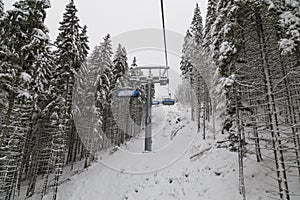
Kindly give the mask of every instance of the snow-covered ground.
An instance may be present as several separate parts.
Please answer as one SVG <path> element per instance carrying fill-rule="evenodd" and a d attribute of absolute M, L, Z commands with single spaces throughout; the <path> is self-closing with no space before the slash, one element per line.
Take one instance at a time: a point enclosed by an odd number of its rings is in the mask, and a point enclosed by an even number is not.
<path fill-rule="evenodd" d="M 203 142 L 201 133 L 197 133 L 195 122 L 190 120 L 190 112 L 189 108 L 179 104 L 172 106 L 157 106 L 153 107 L 153 152 L 144 152 L 144 139 L 141 134 L 140 138 L 134 138 L 114 152 L 109 151 L 100 153 L 97 161 L 87 170 L 71 172 L 67 169 L 62 179 L 63 182 L 59 189 L 58 199 L 61 200 L 238 200 L 242 199 L 238 191 L 238 168 L 237 153 L 231 152 L 224 148 L 217 148 L 216 140 L 213 140 L 213 133 L 208 132 L 208 138 Z M 271 178 L 275 176 L 274 172 L 266 172 L 266 166 L 273 165 L 266 162 L 259 164 L 255 162 L 255 155 L 250 154 L 245 159 L 245 169 L 247 200 L 263 200 L 271 198 L 271 190 L 276 191 L 276 182 Z M 43 200 L 50 200 L 52 195 L 50 192 Z M 223 135 L 218 134 L 217 139 L 222 139 Z M 38 194 L 31 199 L 39 199 Z M 292 200 L 300 199 L 299 197 L 292 197 Z M 294 188 L 296 192 L 298 188 Z"/>

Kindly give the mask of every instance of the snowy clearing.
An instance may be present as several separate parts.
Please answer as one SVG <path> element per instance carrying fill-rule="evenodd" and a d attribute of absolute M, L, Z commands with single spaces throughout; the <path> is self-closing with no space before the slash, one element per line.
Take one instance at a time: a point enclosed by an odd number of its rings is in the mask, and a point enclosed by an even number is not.
<path fill-rule="evenodd" d="M 212 200 L 237 200 L 241 199 L 238 190 L 238 170 L 237 153 L 231 152 L 227 149 L 223 148 L 217 148 L 216 140 L 212 140 L 212 134 L 210 131 L 207 140 L 203 141 L 200 133 L 196 134 L 196 123 L 190 120 L 190 109 L 184 106 L 178 105 L 167 107 L 159 106 L 153 107 L 153 152 L 143 152 L 144 144 L 143 137 L 133 139 L 114 152 L 110 151 L 98 154 L 98 160 L 87 170 L 81 170 L 70 172 L 67 167 L 63 176 L 58 196 L 58 200 L 92 200 L 96 199 L 115 200 L 157 200 L 161 199 L 168 200 L 195 200 L 199 199 Z M 247 199 L 252 200 L 262 200 L 270 198 L 271 185 L 276 183 L 270 178 L 276 174 L 265 173 L 263 166 L 269 163 L 264 163 L 260 165 L 255 162 L 255 155 L 250 155 L 245 158 L 246 167 L 245 168 Z M 52 196 L 51 192 L 43 198 L 49 200 Z M 76 168 L 82 168 L 83 163 L 78 163 Z M 37 193 L 31 200 L 39 199 Z M 171 139 L 173 132 L 177 131 L 176 135 Z M 218 139 L 222 140 L 222 134 Z"/>

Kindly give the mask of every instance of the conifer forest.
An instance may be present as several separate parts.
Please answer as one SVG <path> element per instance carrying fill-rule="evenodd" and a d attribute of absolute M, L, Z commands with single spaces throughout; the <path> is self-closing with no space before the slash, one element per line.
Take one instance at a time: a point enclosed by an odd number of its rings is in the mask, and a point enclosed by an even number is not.
<path fill-rule="evenodd" d="M 110 33 L 99 35 L 99 43 L 93 47 L 89 40 L 89 27 L 81 22 L 76 0 L 67 1 L 59 23 L 57 38 L 49 38 L 51 30 L 46 25 L 47 11 L 51 6 L 51 0 L 16 0 L 11 9 L 6 7 L 5 0 L 0 0 L 0 200 L 70 200 L 74 199 L 95 200 L 92 196 L 73 197 L 64 195 L 64 188 L 68 188 L 67 184 L 79 184 L 72 177 L 85 173 L 98 176 L 93 170 L 106 168 L 99 163 L 106 152 L 109 159 L 117 159 L 120 149 L 130 147 L 134 140 L 146 131 L 149 124 L 149 101 L 152 106 L 152 122 L 155 130 L 157 121 L 164 121 L 158 115 L 155 109 L 165 109 L 166 116 L 174 116 L 174 125 L 171 118 L 166 120 L 162 133 L 171 132 L 170 142 L 194 129 L 200 137 L 188 152 L 188 160 L 184 167 L 184 178 L 191 178 L 184 184 L 181 178 L 170 178 L 178 174 L 171 172 L 164 185 L 163 174 L 155 170 L 153 187 L 148 186 L 151 179 L 142 186 L 129 178 L 123 183 L 127 185 L 122 188 L 121 183 L 115 183 L 114 190 L 133 187 L 133 194 L 126 192 L 117 199 L 108 195 L 96 198 L 108 200 L 142 199 L 181 200 L 227 200 L 214 196 L 208 196 L 201 189 L 201 162 L 205 165 L 204 170 L 208 170 L 217 164 L 206 164 L 205 159 L 212 155 L 232 155 L 233 159 L 226 161 L 233 166 L 228 172 L 214 170 L 211 176 L 226 179 L 227 174 L 238 177 L 228 192 L 237 191 L 237 196 L 227 198 L 231 200 L 264 200 L 268 199 L 289 200 L 300 200 L 300 0 L 207 0 L 206 15 L 204 19 L 199 4 L 195 2 L 191 20 L 182 42 L 182 48 L 180 60 L 180 71 L 182 82 L 176 90 L 176 104 L 167 106 L 156 106 L 152 103 L 157 100 L 155 85 L 132 81 L 133 77 L 146 77 L 148 72 L 139 67 L 139 56 L 129 60 L 125 46 L 121 44 L 113 46 L 113 38 Z M 115 93 L 125 88 L 134 88 L 138 93 L 138 97 L 117 98 Z M 99 190 L 113 190 L 105 184 L 111 178 L 99 176 Z M 172 189 L 162 189 L 168 184 L 178 184 Z M 149 187 L 140 198 L 141 188 Z M 120 170 L 119 176 L 126 175 L 125 168 Z M 208 186 L 207 191 L 213 190 L 215 182 Z M 226 182 L 223 182 L 224 195 L 231 195 L 226 193 Z M 257 192 L 252 189 L 259 180 Z M 142 159 L 131 164 L 138 166 Z M 188 110 L 188 114 L 184 115 L 182 110 Z M 157 162 L 145 158 L 146 162 Z M 155 193 L 156 184 L 159 192 Z M 215 189 L 214 193 L 222 192 Z"/>

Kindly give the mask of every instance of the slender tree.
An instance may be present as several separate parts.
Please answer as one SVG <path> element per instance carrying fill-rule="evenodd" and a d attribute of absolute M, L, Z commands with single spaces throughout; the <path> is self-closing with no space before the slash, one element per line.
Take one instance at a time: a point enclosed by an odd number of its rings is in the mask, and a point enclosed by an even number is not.
<path fill-rule="evenodd" d="M 110 110 L 109 111 L 110 105 L 110 95 L 111 83 L 113 76 L 112 70 L 113 68 L 113 64 L 111 60 L 112 55 L 112 53 L 113 55 L 111 42 L 109 33 L 104 38 L 103 42 L 100 43 L 99 50 L 100 51 L 99 55 L 100 55 L 98 63 L 100 64 L 101 70 L 102 73 L 97 75 L 98 76 L 96 81 L 96 102 L 97 114 L 99 118 L 99 123 L 104 133 L 109 140 L 106 140 L 106 143 L 104 144 L 104 148 L 108 147 L 109 145 L 110 140 L 112 136 L 109 132 L 107 132 L 108 125 L 110 114 L 109 116 Z"/>
<path fill-rule="evenodd" d="M 4 4 L 2 0 L 0 0 L 0 19 L 4 14 Z"/>
<path fill-rule="evenodd" d="M 267 146 L 267 150 L 273 152 L 274 159 L 266 158 L 274 162 L 280 199 L 290 199 L 290 193 L 288 185 L 288 175 L 287 168 L 290 164 L 291 153 L 296 153 L 292 160 L 299 166 L 299 141 L 297 135 L 297 125 L 299 118 L 295 114 L 300 107 L 296 99 L 298 95 L 297 78 L 299 67 L 297 60 L 297 46 L 289 34 L 288 28 L 295 18 L 294 6 L 297 2 L 274 1 L 257 2 L 249 1 L 238 2 L 224 1 L 218 1 L 212 11 L 219 16 L 227 16 L 218 18 L 212 23 L 207 24 L 205 46 L 213 51 L 213 56 L 221 74 L 226 95 L 226 115 L 228 116 L 224 122 L 224 129 L 231 134 L 230 138 L 238 144 L 239 160 L 239 166 L 243 167 L 242 158 L 244 154 L 245 140 L 252 144 L 253 140 L 258 163 L 262 160 L 260 145 L 260 138 L 267 137 L 270 141 Z M 253 138 L 245 138 L 245 132 L 253 132 Z M 241 193 L 244 194 L 243 181 L 240 178 Z M 242 179 L 243 168 L 240 168 L 240 176 Z M 262 131 L 262 127 L 270 134 L 266 136 L 266 131 Z M 247 148 L 253 148 L 248 143 Z M 247 17 L 243 13 L 248 13 Z"/>
<path fill-rule="evenodd" d="M 194 15 L 192 20 L 190 29 L 191 31 L 192 36 L 193 34 L 194 42 L 196 43 L 197 47 L 200 47 L 202 45 L 203 39 L 203 27 L 201 13 L 200 9 L 197 2 L 194 12 Z"/>
<path fill-rule="evenodd" d="M 38 102 L 38 98 L 42 96 L 39 91 L 43 90 L 42 86 L 35 86 L 38 71 L 47 70 L 40 59 L 48 54 L 46 47 L 48 43 L 48 31 L 44 24 L 44 21 L 46 16 L 45 9 L 50 7 L 49 2 L 41 0 L 36 2 L 24 0 L 17 2 L 13 5 L 16 9 L 12 10 L 2 17 L 1 24 L 1 37 L 2 45 L 5 46 L 5 51 L 1 51 L 1 73 L 4 73 L 4 79 L 1 79 L 1 89 L 5 90 L 7 101 L 4 113 L 4 120 L 1 126 L 0 147 L 1 145 L 1 155 L 6 155 L 5 159 L 1 159 L 1 170 L 7 172 L 1 175 L 1 194 L 4 194 L 4 198 L 9 199 L 17 195 L 22 175 L 26 149 L 28 149 L 28 142 L 30 135 L 32 115 L 35 106 Z"/>
<path fill-rule="evenodd" d="M 69 162 L 72 156 L 68 156 L 73 153 L 74 137 L 76 137 L 76 133 L 74 126 L 72 111 L 73 92 L 76 75 L 84 64 L 87 54 L 88 47 L 87 45 L 86 26 L 82 30 L 79 24 L 79 18 L 76 16 L 77 10 L 73 0 L 71 0 L 69 4 L 66 5 L 65 13 L 63 15 L 63 19 L 60 23 L 59 34 L 55 42 L 57 49 L 55 52 L 57 59 L 57 64 L 55 86 L 58 100 L 57 103 L 60 108 L 57 112 L 58 121 L 57 119 L 58 129 L 57 134 L 53 136 L 53 147 L 55 162 L 55 178 L 53 199 L 56 199 L 59 182 L 59 178 L 62 173 L 62 169 L 65 162 L 65 153 L 68 153 L 67 156 Z"/>

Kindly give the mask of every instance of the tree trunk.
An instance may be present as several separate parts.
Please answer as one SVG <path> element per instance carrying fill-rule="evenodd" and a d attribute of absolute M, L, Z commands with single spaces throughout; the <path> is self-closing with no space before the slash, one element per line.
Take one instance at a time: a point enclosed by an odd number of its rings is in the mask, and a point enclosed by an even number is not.
<path fill-rule="evenodd" d="M 287 180 L 286 171 L 281 143 L 281 139 L 279 131 L 278 122 L 274 97 L 270 73 L 269 70 L 269 64 L 268 57 L 266 51 L 266 46 L 265 35 L 261 17 L 259 13 L 255 13 L 257 29 L 258 38 L 259 38 L 261 58 L 262 60 L 262 69 L 264 76 L 265 85 L 268 107 L 268 111 L 269 125 L 271 133 L 273 144 L 274 153 L 277 176 L 279 191 L 280 196 L 281 200 L 290 200 L 288 185 Z"/>

